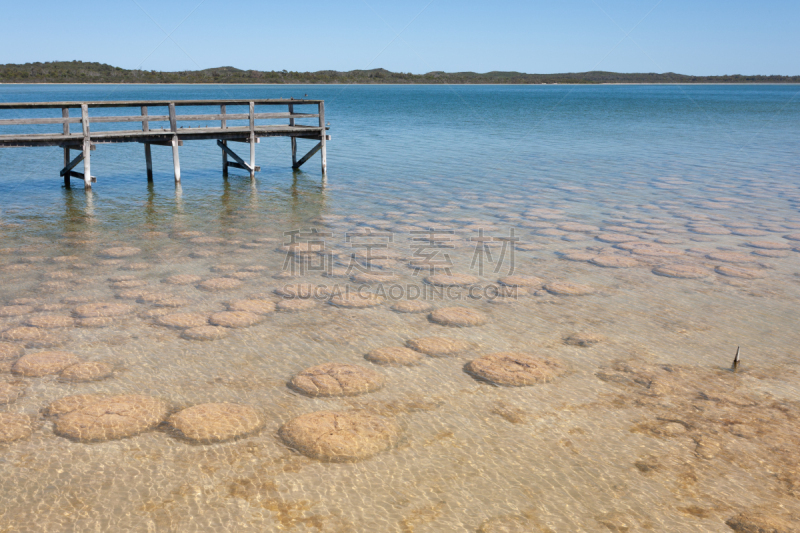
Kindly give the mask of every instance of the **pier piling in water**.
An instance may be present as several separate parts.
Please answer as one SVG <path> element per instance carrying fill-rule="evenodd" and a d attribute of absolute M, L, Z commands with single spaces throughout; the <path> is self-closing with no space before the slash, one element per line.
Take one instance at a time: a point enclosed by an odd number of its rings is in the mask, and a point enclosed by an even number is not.
<path fill-rule="evenodd" d="M 0 103 L 0 111 L 10 109 L 43 110 L 60 108 L 63 115 L 59 118 L 55 117 L 0 119 L 0 126 L 33 126 L 62 124 L 62 133 L 40 133 L 0 134 L 0 147 L 58 146 L 63 148 L 64 164 L 60 174 L 64 177 L 64 185 L 69 189 L 71 177 L 83 180 L 87 189 L 97 180 L 91 174 L 91 153 L 98 144 L 137 142 L 144 144 L 147 181 L 153 181 L 151 145 L 168 146 L 172 148 L 174 177 L 176 185 L 181 179 L 179 148 L 185 141 L 215 139 L 222 152 L 223 177 L 228 175 L 228 166 L 248 171 L 252 180 L 260 169 L 255 163 L 255 147 L 262 137 L 287 137 L 291 138 L 292 168 L 297 169 L 319 151 L 323 178 L 327 172 L 326 141 L 330 139 L 324 116 L 324 101 L 318 100 L 271 99 L 267 100 L 215 100 L 64 102 Z M 177 114 L 177 107 L 219 106 L 219 114 Z M 138 107 L 141 114 L 130 116 L 111 115 L 106 112 L 90 117 L 90 110 L 106 110 Z M 249 163 L 234 152 L 229 145 L 229 141 L 249 143 Z M 317 144 L 301 158 L 297 160 L 297 139 L 318 140 Z M 141 122 L 141 130 L 104 129 L 105 123 Z M 256 106 L 287 106 L 288 112 L 257 113 Z M 317 113 L 295 113 L 295 106 L 311 106 L 317 105 Z M 247 106 L 247 113 L 227 113 L 228 106 Z M 168 115 L 149 115 L 149 108 L 167 108 Z M 318 119 L 318 125 L 300 125 L 296 119 Z M 81 123 L 81 133 L 72 133 L 69 126 L 73 123 Z M 167 122 L 169 128 L 151 128 L 153 122 Z M 288 119 L 288 124 L 263 124 L 277 119 Z M 248 121 L 246 126 L 230 126 L 228 121 Z M 70 149 L 82 152 L 76 158 L 70 159 Z M 80 117 L 70 115 L 69 109 L 81 110 Z M 81 161 L 84 166 L 82 173 L 73 170 Z M 219 126 L 209 126 L 207 122 L 217 122 Z M 193 123 L 181 127 L 178 122 Z M 92 131 L 91 125 L 101 125 Z"/>

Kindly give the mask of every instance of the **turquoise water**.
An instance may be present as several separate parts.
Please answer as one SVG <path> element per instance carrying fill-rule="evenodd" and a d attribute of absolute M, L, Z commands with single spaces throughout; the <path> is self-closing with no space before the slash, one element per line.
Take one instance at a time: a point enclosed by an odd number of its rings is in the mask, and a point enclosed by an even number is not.
<path fill-rule="evenodd" d="M 148 185 L 141 144 L 99 145 L 91 158 L 97 184 L 87 193 L 78 181 L 67 191 L 58 176 L 63 156 L 58 148 L 0 149 L 0 440 L 0 531 L 129 531 L 724 531 L 760 520 L 787 529 L 800 517 L 796 469 L 800 404 L 797 313 L 800 290 L 800 86 L 92 86 L 0 86 L 0 101 L 39 101 L 305 97 L 324 100 L 330 131 L 327 180 L 322 180 L 318 156 L 293 173 L 288 139 L 263 139 L 256 149 L 257 179 L 235 169 L 223 180 L 220 153 L 213 141 L 186 142 L 181 149 L 182 185 L 173 184 L 171 150 L 153 146 L 155 180 Z M 372 416 L 397 430 L 389 447 L 352 461 L 333 462 L 284 436 L 290 421 L 319 410 Z M 130 434 L 100 439 L 74 438 L 47 406 L 62 397 L 93 394 L 143 394 L 164 402 L 166 412 Z M 222 442 L 206 443 L 176 433 L 174 414 L 204 403 L 233 403 L 255 409 L 259 426 Z M 300 371 L 325 362 L 355 365 L 379 372 L 382 388 L 354 396 L 315 396 L 291 383 Z M 537 383 L 516 387 L 474 373 L 473 361 L 501 351 L 549 361 Z M 110 366 L 112 374 L 88 381 L 69 381 L 57 365 L 36 376 L 25 370 L 24 357 L 54 350 Z M 414 366 L 379 366 L 370 352 L 433 336 L 460 347 L 446 358 L 413 350 Z M 324 253 L 286 254 L 287 231 L 324 232 Z M 377 294 L 349 308 L 319 288 Z M 425 257 L 441 260 L 458 279 L 426 279 Z M 294 282 L 315 286 L 320 298 L 293 300 L 283 297 Z M 469 309 L 469 319 L 456 328 L 436 314 L 452 307 Z M 246 422 L 231 414 L 204 419 L 214 430 Z M 218 313 L 243 308 L 256 312 L 232 317 L 222 326 Z M 525 276 L 521 290 L 506 289 L 510 275 Z M 738 345 L 743 353 L 739 372 L 728 370 Z M 443 243 L 419 241 L 433 228 Z M 83 305 L 110 304 L 92 317 Z"/>

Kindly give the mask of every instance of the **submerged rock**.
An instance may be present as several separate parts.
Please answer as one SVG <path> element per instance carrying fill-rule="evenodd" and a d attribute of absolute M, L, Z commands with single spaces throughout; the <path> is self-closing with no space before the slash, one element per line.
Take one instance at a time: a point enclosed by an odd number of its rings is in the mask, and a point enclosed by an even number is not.
<path fill-rule="evenodd" d="M 477 284 L 480 280 L 474 276 L 466 274 L 438 274 L 436 275 L 428 276 L 423 280 L 427 283 L 432 285 L 449 287 L 450 286 L 457 286 L 464 287 Z"/>
<path fill-rule="evenodd" d="M 443 357 L 452 356 L 467 351 L 471 347 L 470 343 L 465 341 L 439 337 L 425 337 L 423 338 L 411 339 L 406 342 L 407 346 L 419 352 L 436 357 Z"/>
<path fill-rule="evenodd" d="M 234 278 L 229 278 L 221 277 L 219 278 L 214 278 L 203 281 L 196 286 L 200 289 L 211 292 L 226 290 L 231 290 L 239 287 L 242 285 L 242 281 Z"/>
<path fill-rule="evenodd" d="M 593 288 L 587 285 L 565 282 L 552 282 L 545 285 L 544 287 L 549 293 L 560 296 L 575 296 L 592 294 L 595 292 Z"/>
<path fill-rule="evenodd" d="M 85 395 L 80 402 L 76 402 L 74 410 L 60 414 L 55 423 L 55 431 L 58 435 L 82 442 L 95 442 L 119 439 L 136 435 L 158 425 L 168 416 L 168 406 L 166 402 L 158 398 L 140 395 L 120 395 L 116 396 L 92 398 Z"/>
<path fill-rule="evenodd" d="M 462 307 L 448 307 L 434 310 L 429 316 L 431 321 L 440 325 L 454 327 L 472 327 L 484 325 L 488 322 L 488 317 L 483 313 L 473 309 Z"/>
<path fill-rule="evenodd" d="M 391 310 L 401 313 L 424 313 L 429 312 L 433 309 L 433 305 L 425 301 L 413 300 L 404 300 L 406 301 L 401 301 L 392 306 Z"/>
<path fill-rule="evenodd" d="M 465 370 L 475 377 L 498 385 L 513 386 L 522 386 L 548 382 L 564 372 L 562 365 L 558 361 L 551 359 L 539 359 L 523 353 L 505 352 L 490 354 L 474 360 L 466 365 Z"/>
<path fill-rule="evenodd" d="M 356 365 L 333 363 L 326 363 L 306 369 L 294 376 L 290 382 L 293 388 L 301 391 L 310 396 L 353 396 L 375 391 L 383 386 L 385 379 L 383 375 L 372 369 Z"/>
<path fill-rule="evenodd" d="M 109 364 L 102 362 L 82 362 L 70 366 L 64 369 L 60 375 L 60 379 L 64 381 L 79 382 L 98 381 L 110 377 L 113 372 L 113 368 Z"/>
<path fill-rule="evenodd" d="M 56 374 L 62 371 L 69 366 L 79 363 L 80 359 L 74 354 L 68 352 L 56 351 L 39 352 L 26 354 L 17 361 L 12 368 L 12 372 L 16 374 L 28 377 L 39 377 L 52 374 Z"/>
<path fill-rule="evenodd" d="M 168 423 L 177 433 L 181 437 L 194 442 L 207 444 L 225 441 L 252 434 L 262 428 L 264 423 L 255 408 L 250 406 L 230 403 L 207 403 L 190 407 L 170 416 Z"/>
<path fill-rule="evenodd" d="M 378 364 L 386 365 L 409 366 L 414 365 L 419 363 L 422 357 L 420 353 L 411 349 L 403 347 L 383 347 L 370 352 L 364 357 L 369 361 Z"/>
<path fill-rule="evenodd" d="M 350 462 L 368 458 L 393 447 L 398 441 L 402 432 L 398 425 L 390 420 L 361 411 L 343 412 L 320 411 L 302 415 L 292 420 L 280 428 L 278 436 L 289 446 L 309 457 L 330 462 Z"/>
<path fill-rule="evenodd" d="M 113 317 L 126 315 L 133 312 L 134 307 L 127 304 L 112 302 L 103 302 L 81 305 L 75 308 L 75 314 L 80 318 Z"/>

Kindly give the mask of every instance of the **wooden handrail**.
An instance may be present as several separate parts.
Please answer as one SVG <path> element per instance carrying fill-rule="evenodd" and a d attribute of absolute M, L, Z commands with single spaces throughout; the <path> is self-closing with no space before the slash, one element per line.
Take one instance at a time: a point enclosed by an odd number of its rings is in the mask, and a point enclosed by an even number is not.
<path fill-rule="evenodd" d="M 81 123 L 83 118 L 77 117 L 60 118 L 4 119 L 0 119 L 0 126 L 29 125 L 39 125 Z M 141 116 L 106 116 L 90 117 L 89 121 L 93 123 L 138 122 L 146 121 L 155 122 L 169 121 L 170 117 L 166 115 L 149 115 L 145 117 Z M 250 113 L 234 114 L 175 115 L 176 121 L 199 121 L 238 120 L 250 120 Z M 291 113 L 254 113 L 254 119 L 276 119 L 317 118 L 319 114 Z"/>
<path fill-rule="evenodd" d="M 0 109 L 37 109 L 60 108 L 79 108 L 84 104 L 94 108 L 134 107 L 149 106 L 168 106 L 172 103 L 176 106 L 233 105 L 249 106 L 251 101 L 256 105 L 318 105 L 322 100 L 265 99 L 260 100 L 169 100 L 147 101 L 112 101 L 78 102 L 74 101 L 62 102 L 28 102 L 0 103 Z"/>

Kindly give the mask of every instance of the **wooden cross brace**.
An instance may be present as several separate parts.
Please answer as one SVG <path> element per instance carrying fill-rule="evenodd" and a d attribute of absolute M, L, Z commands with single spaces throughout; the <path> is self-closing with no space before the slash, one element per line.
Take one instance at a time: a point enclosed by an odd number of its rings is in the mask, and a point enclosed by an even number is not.
<path fill-rule="evenodd" d="M 261 170 L 260 166 L 254 166 L 252 167 L 248 164 L 241 158 L 230 148 L 221 140 L 217 140 L 217 145 L 227 154 L 235 160 L 234 162 L 227 162 L 227 166 L 242 169 L 252 173 L 253 172 Z"/>

